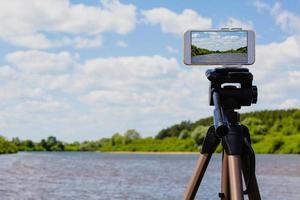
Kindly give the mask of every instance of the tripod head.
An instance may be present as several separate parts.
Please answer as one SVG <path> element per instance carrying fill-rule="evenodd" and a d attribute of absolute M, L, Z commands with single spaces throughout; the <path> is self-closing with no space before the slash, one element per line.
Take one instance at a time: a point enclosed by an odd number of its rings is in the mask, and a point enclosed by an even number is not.
<path fill-rule="evenodd" d="M 210 82 L 209 95 L 209 101 L 211 106 L 215 105 L 214 118 L 214 123 L 217 134 L 222 134 L 227 131 L 230 124 L 236 124 L 239 120 L 239 116 L 237 112 L 234 112 L 235 109 L 239 109 L 243 106 L 249 106 L 253 103 L 257 103 L 257 87 L 252 85 L 253 80 L 253 76 L 247 68 L 232 67 L 224 68 L 220 68 L 210 69 L 206 71 L 206 76 Z"/>
<path fill-rule="evenodd" d="M 210 105 L 215 105 L 213 94 L 218 93 L 220 97 L 221 107 L 224 109 L 239 109 L 243 106 L 249 106 L 253 103 L 257 103 L 257 87 L 252 85 L 253 76 L 247 68 L 242 68 L 233 67 L 229 68 L 218 68 L 211 70 L 211 69 L 206 71 L 206 76 L 210 82 L 209 95 L 209 99 Z"/>

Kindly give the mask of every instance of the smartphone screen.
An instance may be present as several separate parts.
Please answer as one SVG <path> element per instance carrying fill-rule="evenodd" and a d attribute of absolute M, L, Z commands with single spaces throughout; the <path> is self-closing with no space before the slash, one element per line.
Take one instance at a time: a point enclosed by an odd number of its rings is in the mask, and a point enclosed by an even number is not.
<path fill-rule="evenodd" d="M 191 62 L 186 64 L 213 65 L 211 64 L 220 65 L 225 65 L 230 64 L 234 65 L 251 64 L 254 62 L 254 45 L 250 45 L 249 49 L 249 43 L 254 43 L 254 38 L 249 36 L 249 31 L 189 31 L 187 37 L 189 37 L 185 48 L 187 51 L 189 59 L 187 59 Z M 249 37 L 252 41 L 249 41 Z"/>

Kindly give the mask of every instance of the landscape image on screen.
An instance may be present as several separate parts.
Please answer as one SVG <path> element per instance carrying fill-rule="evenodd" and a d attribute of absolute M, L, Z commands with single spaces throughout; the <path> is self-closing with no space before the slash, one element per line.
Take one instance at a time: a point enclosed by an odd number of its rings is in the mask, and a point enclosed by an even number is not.
<path fill-rule="evenodd" d="M 212 32 L 214 31 L 201 32 L 192 32 L 192 42 L 191 47 L 192 63 L 212 64 L 221 63 L 247 63 L 248 59 L 247 52 L 247 32 L 240 31 L 234 32 Z"/>

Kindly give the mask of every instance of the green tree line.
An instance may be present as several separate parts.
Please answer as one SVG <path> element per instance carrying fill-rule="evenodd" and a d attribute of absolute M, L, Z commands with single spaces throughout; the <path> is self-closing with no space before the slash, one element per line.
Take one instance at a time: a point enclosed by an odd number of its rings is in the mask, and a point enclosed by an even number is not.
<path fill-rule="evenodd" d="M 217 50 L 215 51 L 203 48 L 200 48 L 194 45 L 191 45 L 191 52 L 192 56 L 204 55 L 208 54 L 217 53 L 247 53 L 247 46 L 238 48 L 239 49 L 231 49 L 223 51 Z"/>
<path fill-rule="evenodd" d="M 20 151 L 100 151 L 104 152 L 119 151 L 161 152 L 187 152 L 198 151 L 201 146 L 207 130 L 209 126 L 213 123 L 213 117 L 207 117 L 194 122 L 188 121 L 183 121 L 179 124 L 175 124 L 167 128 L 160 130 L 155 137 L 150 137 L 142 138 L 140 133 L 133 129 L 130 129 L 124 133 L 115 133 L 109 138 L 104 138 L 94 141 L 88 141 L 68 143 L 57 140 L 55 137 L 51 136 L 38 142 L 27 140 L 21 140 L 18 138 L 14 138 L 10 141 L 0 136 L 0 153 L 14 153 Z M 300 109 L 292 109 L 288 110 L 259 111 L 241 114 L 241 123 L 247 126 L 249 129 L 254 150 L 258 153 L 300 153 Z M 218 147 L 217 151 L 221 151 L 221 147 Z"/>
<path fill-rule="evenodd" d="M 246 125 L 249 129 L 253 146 L 256 152 L 261 153 L 300 153 L 300 109 L 291 109 L 289 110 L 259 111 L 241 114 L 241 124 Z M 201 145 L 202 141 L 205 136 L 206 131 L 211 124 L 213 124 L 213 117 L 207 117 L 199 120 L 195 122 L 185 121 L 161 130 L 155 138 L 162 139 L 169 137 L 174 137 L 181 138 L 183 135 L 188 138 L 190 137 L 194 139 L 196 144 Z"/>

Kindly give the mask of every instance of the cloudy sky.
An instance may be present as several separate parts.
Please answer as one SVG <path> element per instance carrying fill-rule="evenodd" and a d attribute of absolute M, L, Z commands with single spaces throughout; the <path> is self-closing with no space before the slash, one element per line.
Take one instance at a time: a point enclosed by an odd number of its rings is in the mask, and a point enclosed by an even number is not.
<path fill-rule="evenodd" d="M 243 31 L 233 32 L 203 32 L 197 31 L 199 32 L 194 31 L 196 32 L 192 32 L 192 44 L 197 46 L 198 47 L 207 49 L 215 51 L 218 50 L 223 51 L 232 49 L 236 49 L 247 46 L 247 32 Z"/>
<path fill-rule="evenodd" d="M 257 35 L 256 64 L 250 67 L 255 77 L 255 81 L 259 88 L 259 104 L 243 109 L 243 111 L 300 107 L 299 97 L 300 71 L 300 1 L 257 1 L 253 0 L 221 2 L 217 0 L 163 1 L 159 0 L 145 1 L 74 0 L 11 0 L 0 2 L 0 134 L 10 138 L 18 136 L 23 139 L 27 138 L 38 140 L 53 134 L 63 141 L 87 140 L 110 136 L 115 132 L 123 132 L 130 128 L 135 128 L 145 136 L 155 135 L 160 129 L 184 120 L 194 120 L 211 115 L 213 108 L 208 106 L 208 82 L 203 74 L 208 67 L 192 68 L 184 66 L 182 62 L 182 33 L 188 29 L 205 29 L 225 27 L 241 27 L 255 30 Z"/>

